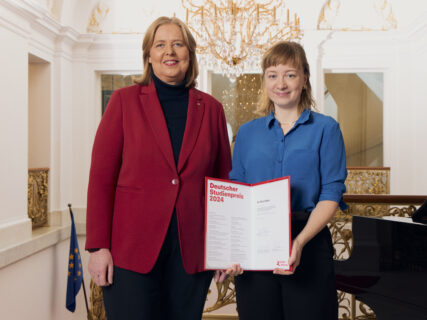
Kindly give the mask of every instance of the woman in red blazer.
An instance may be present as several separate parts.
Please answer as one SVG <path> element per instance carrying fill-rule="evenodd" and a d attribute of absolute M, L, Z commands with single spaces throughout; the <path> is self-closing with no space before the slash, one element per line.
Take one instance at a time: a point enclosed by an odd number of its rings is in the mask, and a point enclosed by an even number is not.
<path fill-rule="evenodd" d="M 144 72 L 138 84 L 114 92 L 99 126 L 93 148 L 88 191 L 86 249 L 90 251 L 89 270 L 96 284 L 102 286 L 108 319 L 187 319 L 201 319 L 202 312 L 212 273 L 203 271 L 204 244 L 204 176 L 227 178 L 231 167 L 230 149 L 222 105 L 211 96 L 194 88 L 198 70 L 195 52 L 196 42 L 188 29 L 180 19 L 161 17 L 148 28 L 143 41 Z"/>

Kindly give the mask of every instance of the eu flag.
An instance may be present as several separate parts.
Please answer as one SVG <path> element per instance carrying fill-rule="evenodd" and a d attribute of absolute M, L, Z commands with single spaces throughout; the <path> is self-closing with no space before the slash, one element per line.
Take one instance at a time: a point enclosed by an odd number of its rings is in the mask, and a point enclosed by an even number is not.
<path fill-rule="evenodd" d="M 70 245 L 68 267 L 68 277 L 66 297 L 66 307 L 69 311 L 74 312 L 76 307 L 76 302 L 75 298 L 79 291 L 81 287 L 83 279 L 83 271 L 79 248 L 78 243 L 75 226 L 73 213 L 70 204 L 69 207 L 71 219 L 71 228 Z"/>

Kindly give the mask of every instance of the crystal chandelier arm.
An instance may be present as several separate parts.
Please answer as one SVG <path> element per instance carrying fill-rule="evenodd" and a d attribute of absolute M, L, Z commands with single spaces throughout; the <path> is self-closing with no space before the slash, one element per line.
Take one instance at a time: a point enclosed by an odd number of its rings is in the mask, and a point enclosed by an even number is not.
<path fill-rule="evenodd" d="M 299 18 L 295 15 L 294 21 L 289 20 L 289 9 L 285 9 L 284 0 L 264 0 L 264 4 L 254 0 L 206 0 L 202 1 L 188 0 L 181 0 L 186 12 L 187 24 L 197 38 L 197 53 L 202 54 L 201 58 L 206 59 L 209 67 L 218 72 L 225 73 L 232 78 L 238 76 L 247 68 L 254 69 L 257 60 L 272 43 L 281 40 L 298 40 L 302 34 L 299 24 Z"/>

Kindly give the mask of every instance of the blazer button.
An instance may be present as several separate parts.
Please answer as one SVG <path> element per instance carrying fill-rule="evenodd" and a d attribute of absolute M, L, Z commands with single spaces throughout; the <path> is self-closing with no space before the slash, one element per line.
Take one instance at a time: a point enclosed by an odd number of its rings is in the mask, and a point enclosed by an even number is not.
<path fill-rule="evenodd" d="M 172 185 L 178 185 L 179 183 L 179 179 L 174 178 L 174 179 L 171 180 Z"/>

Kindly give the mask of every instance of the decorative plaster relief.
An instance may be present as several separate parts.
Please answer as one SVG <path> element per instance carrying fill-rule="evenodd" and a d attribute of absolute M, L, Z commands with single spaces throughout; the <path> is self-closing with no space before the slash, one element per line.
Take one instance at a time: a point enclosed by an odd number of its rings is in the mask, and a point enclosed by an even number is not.
<path fill-rule="evenodd" d="M 54 18 L 59 21 L 61 17 L 61 12 L 63 0 L 47 0 L 47 9 L 50 15 Z"/>
<path fill-rule="evenodd" d="M 107 1 L 100 1 L 95 7 L 92 12 L 90 20 L 86 30 L 89 33 L 102 33 L 102 27 L 108 14 L 110 11 L 110 7 Z"/>
<path fill-rule="evenodd" d="M 346 1 L 341 2 L 340 0 L 327 0 L 321 10 L 318 21 L 318 30 L 360 31 L 384 30 L 397 29 L 397 22 L 393 14 L 391 6 L 387 0 L 360 0 L 356 2 Z"/>

